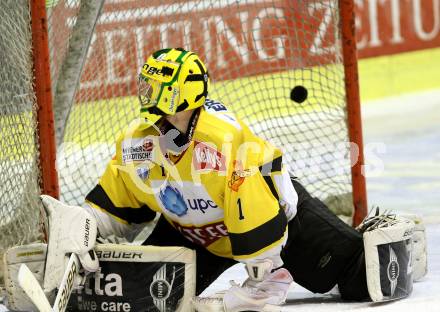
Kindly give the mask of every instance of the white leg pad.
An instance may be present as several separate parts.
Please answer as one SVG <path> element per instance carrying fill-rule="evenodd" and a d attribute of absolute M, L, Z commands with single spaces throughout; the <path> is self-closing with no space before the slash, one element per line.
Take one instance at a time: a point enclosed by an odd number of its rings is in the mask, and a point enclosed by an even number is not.
<path fill-rule="evenodd" d="M 182 247 L 169 247 L 105 244 L 98 244 L 95 249 L 101 267 L 99 271 L 88 274 L 83 288 L 74 290 L 69 303 L 70 311 L 94 311 L 98 312 L 111 311 L 147 311 L 160 311 L 193 312 L 190 300 L 195 294 L 195 251 Z"/>
<path fill-rule="evenodd" d="M 428 268 L 427 261 L 427 242 L 424 222 L 420 216 L 413 214 L 406 214 L 401 216 L 403 217 L 412 220 L 415 224 L 413 235 L 413 247 L 412 256 L 413 276 L 413 280 L 417 281 L 424 277 L 427 273 Z"/>
<path fill-rule="evenodd" d="M 37 309 L 29 299 L 19 285 L 18 280 L 18 272 L 21 264 L 25 263 L 35 276 L 38 281 L 42 284 L 44 271 L 44 264 L 46 259 L 47 245 L 42 243 L 33 244 L 18 246 L 8 249 L 4 256 L 5 281 L 6 297 L 6 305 L 10 310 L 19 311 L 37 311 Z"/>
<path fill-rule="evenodd" d="M 371 299 L 376 302 L 394 300 L 408 296 L 412 291 L 413 278 L 412 259 L 412 236 L 414 231 L 415 225 L 413 221 L 401 218 L 390 222 L 386 225 L 366 232 L 363 235 L 365 251 L 366 268 L 368 289 Z"/>

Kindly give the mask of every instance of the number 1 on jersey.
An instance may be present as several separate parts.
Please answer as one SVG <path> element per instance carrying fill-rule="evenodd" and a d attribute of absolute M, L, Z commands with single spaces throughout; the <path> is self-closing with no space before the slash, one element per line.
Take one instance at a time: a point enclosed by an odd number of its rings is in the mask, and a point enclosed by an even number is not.
<path fill-rule="evenodd" d="M 244 218 L 242 210 L 241 201 L 240 197 L 239 199 L 238 197 L 237 204 L 239 212 L 239 220 L 243 220 Z"/>

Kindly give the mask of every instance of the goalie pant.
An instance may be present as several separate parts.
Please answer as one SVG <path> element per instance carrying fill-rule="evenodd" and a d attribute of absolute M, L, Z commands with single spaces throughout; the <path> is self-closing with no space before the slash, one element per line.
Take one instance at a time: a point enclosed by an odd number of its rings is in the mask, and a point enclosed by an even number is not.
<path fill-rule="evenodd" d="M 281 253 L 285 268 L 291 273 L 296 283 L 315 293 L 326 293 L 338 284 L 342 298 L 348 300 L 361 300 L 369 298 L 367 285 L 363 241 L 361 234 L 343 222 L 326 207 L 320 200 L 313 198 L 297 180 L 292 179 L 293 186 L 298 194 L 298 209 L 296 217 L 289 222 L 289 233 L 287 242 Z M 196 250 L 196 270 L 197 274 L 196 293 L 198 295 L 213 282 L 228 268 L 237 263 L 235 260 L 221 257 L 212 254 L 202 247 L 187 240 L 161 216 L 158 223 L 149 238 L 145 241 L 143 245 L 170 246 L 184 246 Z"/>

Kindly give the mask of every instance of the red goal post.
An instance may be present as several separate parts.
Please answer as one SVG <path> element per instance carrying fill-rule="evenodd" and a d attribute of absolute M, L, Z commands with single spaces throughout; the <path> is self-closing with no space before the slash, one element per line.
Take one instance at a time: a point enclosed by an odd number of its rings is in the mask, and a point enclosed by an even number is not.
<path fill-rule="evenodd" d="M 355 27 L 354 0 L 339 0 L 341 21 L 341 29 L 342 39 L 346 95 L 347 103 L 347 118 L 349 138 L 351 142 L 355 143 L 358 148 L 358 151 L 351 151 L 352 163 L 352 170 L 351 168 L 353 191 L 353 203 L 354 207 L 353 220 L 353 225 L 358 225 L 366 216 L 368 212 L 366 184 L 364 166 L 364 156 L 361 113 L 357 59 L 357 51 L 356 46 Z"/>
<path fill-rule="evenodd" d="M 46 0 L 39 0 L 37 1 L 30 1 L 32 40 L 32 57 L 34 72 L 34 89 L 37 107 L 37 132 L 39 151 L 39 161 L 41 173 L 41 180 L 40 185 L 42 194 L 46 194 L 56 198 L 59 198 L 59 193 L 58 176 L 56 168 L 56 153 L 55 134 L 54 119 L 52 105 L 52 93 L 51 84 L 50 65 L 49 44 L 47 28 L 46 4 Z"/>
<path fill-rule="evenodd" d="M 24 137 L 31 139 L 1 153 L 0 172 L 5 183 L 0 200 L 0 215 L 4 223 L 0 227 L 8 229 L 7 238 L 0 240 L 1 249 L 33 238 L 18 239 L 14 233 L 38 231 L 34 213 L 21 213 L 25 206 L 37 207 L 37 193 L 58 194 L 58 182 L 61 199 L 71 204 L 80 204 L 86 194 L 96 182 L 114 151 L 112 143 L 125 125 L 138 116 L 138 105 L 136 97 L 136 77 L 141 64 L 152 51 L 171 46 L 180 46 L 197 52 L 206 63 L 212 79 L 211 96 L 227 105 L 257 133 L 284 149 L 286 165 L 291 174 L 297 176 L 312 194 L 320 198 L 338 213 L 349 214 L 357 225 L 367 213 L 365 179 L 363 172 L 363 151 L 353 6 L 353 0 L 316 0 L 298 1 L 276 0 L 198 0 L 190 1 L 168 0 L 111 0 L 107 1 L 19 0 L 14 8 L 21 11 L 14 16 L 8 1 L 0 3 L 0 15 L 12 19 L 0 31 L 13 35 L 1 39 L 12 56 L 7 67 L 0 69 L 3 79 L 16 80 L 15 75 L 23 62 L 36 69 L 22 76 L 33 78 L 24 82 L 17 81 L 17 85 L 28 87 L 29 98 L 18 111 L 0 110 L 0 122 L 3 136 L 11 139 L 11 145 Z M 20 161 L 29 165 L 22 175 L 35 178 L 24 181 L 17 179 L 16 164 Z M 306 101 L 292 101 L 299 95 L 292 92 L 296 86 L 302 86 L 309 92 Z M 21 133 L 9 129 L 11 122 L 22 122 L 24 116 L 30 119 L 19 127 L 33 130 Z M 12 42 L 23 43 L 19 51 L 15 51 Z M 54 151 L 53 133 L 57 136 L 57 155 Z M 55 129 L 51 116 L 51 100 L 55 117 Z M 6 86 L 0 93 L 2 97 L 9 95 Z M 12 96 L 2 102 L 12 102 L 18 97 Z"/>
<path fill-rule="evenodd" d="M 50 71 L 46 10 L 45 0 L 20 1 L 1 1 L 0 6 L 0 15 L 2 20 L 0 24 L 2 59 L 2 65 L 0 69 L 0 133 L 1 137 L 0 158 L 0 260 L 8 247 L 43 239 L 38 225 L 41 206 L 38 196 L 42 193 L 51 195 L 55 197 L 59 197 L 58 179 L 55 162 L 56 154 Z M 0 289 L 3 282 L 3 261 L 0 261 Z"/>

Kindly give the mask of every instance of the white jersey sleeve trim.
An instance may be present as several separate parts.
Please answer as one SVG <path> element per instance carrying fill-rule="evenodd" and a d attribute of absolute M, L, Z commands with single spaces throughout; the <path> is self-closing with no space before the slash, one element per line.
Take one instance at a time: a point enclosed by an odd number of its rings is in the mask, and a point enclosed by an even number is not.
<path fill-rule="evenodd" d="M 284 208 L 288 221 L 292 220 L 295 216 L 297 212 L 298 195 L 292 184 L 291 179 L 287 171 L 283 169 L 283 173 L 280 175 L 276 175 L 273 177 L 279 194 L 279 201 L 280 205 Z"/>

